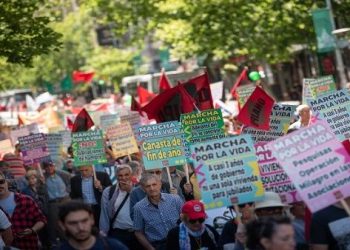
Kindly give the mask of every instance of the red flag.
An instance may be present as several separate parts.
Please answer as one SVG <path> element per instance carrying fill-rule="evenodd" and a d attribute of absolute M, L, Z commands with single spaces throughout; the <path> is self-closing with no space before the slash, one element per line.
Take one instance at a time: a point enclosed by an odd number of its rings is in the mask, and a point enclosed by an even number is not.
<path fill-rule="evenodd" d="M 159 80 L 159 93 L 160 93 L 166 90 L 171 88 L 171 86 L 165 73 L 165 71 L 162 71 L 162 73 Z"/>
<path fill-rule="evenodd" d="M 195 105 L 195 101 L 188 93 L 184 88 L 181 84 L 177 86 L 181 99 L 182 113 L 189 113 L 195 110 L 196 109 Z"/>
<path fill-rule="evenodd" d="M 66 118 L 67 120 L 67 126 L 69 130 L 72 130 L 73 128 L 73 124 L 72 120 L 68 117 Z"/>
<path fill-rule="evenodd" d="M 238 114 L 237 119 L 246 125 L 259 129 L 265 130 L 269 130 L 270 118 L 271 111 L 274 104 L 274 100 L 260 87 L 256 87 L 255 89 L 243 107 Z"/>
<path fill-rule="evenodd" d="M 26 125 L 25 124 L 25 123 L 20 115 L 17 116 L 18 120 L 18 126 Z"/>
<path fill-rule="evenodd" d="M 141 105 L 138 103 L 134 97 L 135 96 L 132 96 L 131 105 L 130 109 L 133 111 L 135 111 L 139 112 L 140 115 L 142 115 Z"/>
<path fill-rule="evenodd" d="M 94 126 L 94 123 L 92 119 L 84 107 L 77 116 L 75 120 L 73 125 L 72 132 L 75 132 L 86 131 L 93 126 Z"/>
<path fill-rule="evenodd" d="M 235 98 L 237 97 L 236 92 L 237 87 L 241 84 L 241 82 L 248 80 L 248 74 L 247 76 L 248 69 L 249 68 L 245 67 L 244 68 L 240 75 L 237 79 L 235 83 L 230 91 L 231 95 Z"/>
<path fill-rule="evenodd" d="M 91 82 L 93 78 L 95 73 L 93 72 L 85 72 L 77 71 L 73 71 L 72 76 L 73 82 L 76 83 L 80 83 L 82 82 L 87 83 Z"/>
<path fill-rule="evenodd" d="M 213 103 L 212 97 L 211 93 L 209 80 L 207 72 L 205 72 L 205 73 L 189 80 L 183 84 L 185 89 L 189 94 L 195 101 L 195 103 L 199 110 L 204 111 L 202 110 L 212 109 L 214 108 Z"/>
<path fill-rule="evenodd" d="M 150 92 L 146 89 L 140 86 L 138 86 L 137 89 L 137 94 L 139 98 L 139 103 L 142 104 L 140 105 L 145 104 L 151 101 L 156 95 L 156 94 Z"/>

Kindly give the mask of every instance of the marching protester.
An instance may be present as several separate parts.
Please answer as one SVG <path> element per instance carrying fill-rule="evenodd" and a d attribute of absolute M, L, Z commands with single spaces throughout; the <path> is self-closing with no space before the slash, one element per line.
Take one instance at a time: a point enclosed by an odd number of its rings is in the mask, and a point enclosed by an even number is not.
<path fill-rule="evenodd" d="M 134 161 L 129 161 L 127 164 L 131 167 L 132 171 L 132 180 L 133 184 L 138 184 L 140 179 L 142 175 L 143 169 L 141 165 L 138 161 L 132 160 Z"/>
<path fill-rule="evenodd" d="M 197 175 L 195 174 L 194 169 L 192 164 L 189 164 L 190 168 L 189 169 L 190 173 L 189 174 L 189 181 L 188 183 L 187 178 L 188 177 L 184 176 L 179 184 L 183 195 L 186 201 L 193 200 L 193 199 L 198 200 L 202 199 L 201 198 L 200 190 L 199 187 L 197 179 Z"/>
<path fill-rule="evenodd" d="M 13 246 L 22 249 L 34 250 L 38 249 L 38 237 L 37 233 L 43 228 L 46 223 L 46 218 L 36 203 L 28 196 L 22 194 L 9 191 L 7 181 L 4 176 L 0 171 L 0 206 L 2 210 L 6 212 L 10 219 L 12 232 L 14 236 Z"/>
<path fill-rule="evenodd" d="M 11 246 L 13 240 L 13 236 L 11 226 L 9 219 L 1 207 L 0 210 L 0 248 L 3 249 L 6 245 L 7 247 Z M 0 181 L 1 183 L 1 179 Z"/>
<path fill-rule="evenodd" d="M 166 240 L 168 232 L 175 227 L 180 215 L 183 202 L 179 196 L 165 193 L 161 193 L 161 180 L 159 175 L 145 174 L 139 182 L 146 193 L 146 197 L 134 205 L 134 228 L 136 237 L 144 249 L 151 250 L 155 249 L 158 250 L 166 250 Z"/>
<path fill-rule="evenodd" d="M 70 182 L 70 178 L 71 178 L 70 174 L 62 170 L 57 169 L 54 163 L 51 160 L 43 162 L 43 169 L 45 170 L 45 174 L 44 174 L 46 186 L 48 194 L 48 233 L 50 242 L 54 245 L 57 243 L 57 237 L 62 238 L 64 237 L 63 233 L 59 230 L 58 225 L 58 209 L 59 205 L 66 201 L 70 199 L 69 196 L 71 189 Z"/>
<path fill-rule="evenodd" d="M 139 249 L 143 248 L 139 245 L 134 233 L 133 222 L 130 216 L 130 193 L 134 185 L 132 181 L 132 169 L 127 163 L 122 165 L 117 165 L 116 170 L 117 184 L 106 188 L 103 192 L 101 203 L 101 214 L 99 224 L 100 230 L 104 235 L 108 235 L 109 237 L 118 239 L 126 245 L 130 249 Z"/>
<path fill-rule="evenodd" d="M 251 221 L 246 226 L 246 230 L 247 238 L 246 245 L 247 249 L 252 250 L 294 250 L 296 244 L 294 238 L 294 234 L 293 227 L 289 218 L 285 217 L 266 217 Z"/>
<path fill-rule="evenodd" d="M 290 208 L 290 212 L 293 216 L 292 224 L 294 229 L 296 245 L 296 249 L 300 250 L 307 249 L 309 248 L 308 244 L 305 238 L 305 215 L 306 207 L 304 202 L 300 201 L 301 202 L 296 202 L 292 203 Z"/>
<path fill-rule="evenodd" d="M 179 189 L 180 185 L 180 183 L 183 177 L 185 177 L 185 173 L 182 171 L 177 169 L 176 166 L 172 166 L 168 167 L 173 186 L 174 187 L 177 189 Z M 162 179 L 167 181 L 168 177 L 166 168 L 163 168 L 162 173 Z"/>
<path fill-rule="evenodd" d="M 180 225 L 170 230 L 167 237 L 166 248 L 168 250 L 180 250 L 184 249 L 188 250 L 193 249 L 205 249 L 212 250 L 221 249 L 218 244 L 219 236 L 217 232 L 214 228 L 209 225 L 203 224 L 207 216 L 205 212 L 204 205 L 199 201 L 193 200 L 191 201 L 187 201 L 182 207 L 180 216 L 181 220 Z"/>
<path fill-rule="evenodd" d="M 134 188 L 133 189 L 130 194 L 130 208 L 131 218 L 133 218 L 134 209 L 133 208 L 137 202 L 141 201 L 142 199 L 146 197 L 146 192 L 142 186 L 143 185 L 139 185 Z M 170 187 L 169 183 L 161 179 L 162 174 L 162 170 L 160 169 L 154 169 L 150 170 L 147 170 L 143 173 L 147 175 L 152 174 L 158 176 L 161 180 L 161 192 L 164 193 L 168 193 L 178 195 L 179 193 L 177 189 L 173 187 Z"/>
<path fill-rule="evenodd" d="M 62 230 L 65 234 L 67 239 L 66 241 L 62 241 L 53 249 L 62 250 L 85 249 L 92 249 L 96 250 L 109 249 L 127 250 L 129 248 L 125 247 L 119 240 L 103 237 L 98 235 L 98 231 L 94 230 L 94 217 L 93 212 L 90 206 L 80 201 L 69 201 L 62 204 L 61 203 L 58 216 L 59 218 L 59 225 Z"/>
<path fill-rule="evenodd" d="M 289 126 L 288 130 L 298 129 L 309 126 L 311 118 L 311 110 L 309 106 L 302 104 L 304 105 L 299 105 L 296 109 L 296 113 L 298 116 L 299 117 L 298 120 Z"/>
<path fill-rule="evenodd" d="M 86 204 L 90 205 L 92 209 L 94 214 L 95 222 L 99 222 L 101 207 L 101 199 L 103 190 L 107 187 L 111 185 L 111 181 L 108 175 L 104 172 L 96 171 L 94 176 L 94 171 L 92 166 L 79 166 L 80 174 L 73 176 L 70 180 L 71 189 L 70 196 L 73 199 L 82 199 Z"/>

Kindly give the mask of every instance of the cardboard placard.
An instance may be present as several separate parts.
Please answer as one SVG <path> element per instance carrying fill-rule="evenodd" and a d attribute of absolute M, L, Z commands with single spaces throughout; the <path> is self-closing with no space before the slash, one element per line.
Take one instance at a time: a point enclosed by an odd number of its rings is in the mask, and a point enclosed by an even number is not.
<path fill-rule="evenodd" d="M 168 122 L 151 125 L 147 125 L 138 127 L 138 141 L 141 148 L 144 166 L 145 166 L 145 169 L 151 169 L 171 166 L 182 165 L 186 163 L 186 160 L 184 152 L 183 139 L 183 134 L 181 128 L 181 124 L 176 121 Z"/>
<path fill-rule="evenodd" d="M 259 169 L 252 139 L 249 135 L 241 135 L 195 144 L 190 146 L 192 154 L 194 166 L 202 196 L 202 199 L 208 209 L 256 201 L 262 199 L 264 195 L 263 185 L 260 178 Z"/>
<path fill-rule="evenodd" d="M 317 98 L 319 96 L 332 92 L 336 90 L 335 82 L 333 77 L 332 75 L 328 75 L 328 76 L 319 77 L 319 78 L 311 80 L 308 84 L 311 95 L 313 99 Z"/>
<path fill-rule="evenodd" d="M 33 164 L 42 162 L 50 159 L 50 154 L 48 150 L 47 139 L 45 134 L 41 133 L 36 133 L 38 134 L 32 134 L 27 136 L 19 137 L 18 140 L 21 148 L 22 156 L 25 165 L 31 165 Z"/>
<path fill-rule="evenodd" d="M 52 134 L 47 134 L 47 143 L 50 156 L 53 161 L 55 161 L 59 160 L 62 156 L 63 150 L 64 150 L 63 145 L 63 135 L 59 133 L 50 133 Z"/>
<path fill-rule="evenodd" d="M 13 147 L 10 139 L 5 139 L 7 140 L 1 140 L 0 143 L 0 160 L 2 160 L 4 155 L 7 153 L 13 153 L 14 151 L 14 147 Z"/>
<path fill-rule="evenodd" d="M 250 127 L 246 127 L 242 130 L 244 134 L 250 134 L 255 142 L 255 143 L 260 142 L 266 142 L 274 140 L 286 134 L 292 117 L 295 111 L 296 106 L 292 105 L 287 105 L 275 104 L 271 113 L 270 120 L 270 130 L 268 131 L 254 128 Z"/>
<path fill-rule="evenodd" d="M 350 138 L 350 95 L 347 90 L 343 89 L 344 90 L 335 91 L 326 95 L 321 96 L 310 102 L 311 107 L 317 118 L 321 118 L 325 120 L 330 126 L 333 132 L 341 142 L 342 141 Z"/>
<path fill-rule="evenodd" d="M 279 164 L 269 148 L 266 144 L 268 142 L 259 142 L 254 145 L 256 150 L 256 154 L 258 161 L 260 172 L 261 178 L 265 191 L 271 191 L 279 194 L 283 203 L 291 203 L 296 202 L 301 200 L 294 185 L 284 170 Z"/>
<path fill-rule="evenodd" d="M 341 199 L 350 196 L 350 178 L 349 174 L 350 166 L 350 157 L 344 147 L 337 139 L 326 122 L 322 121 L 318 122 L 308 127 L 300 129 L 269 143 L 268 144 L 277 160 L 284 169 L 296 187 L 300 196 L 308 206 L 311 212 L 315 212 L 330 205 L 335 203 Z"/>
<path fill-rule="evenodd" d="M 82 166 L 95 164 L 99 164 L 107 162 L 106 158 L 103 138 L 101 130 L 97 130 L 93 131 L 80 132 L 72 133 L 72 145 L 74 157 L 74 166 Z"/>
<path fill-rule="evenodd" d="M 100 126 L 103 131 L 107 131 L 109 127 L 116 125 L 120 123 L 119 116 L 118 114 L 108 114 L 106 115 L 102 115 L 100 118 Z"/>
<path fill-rule="evenodd" d="M 113 153 L 115 158 L 117 158 L 135 153 L 139 151 L 137 143 L 130 125 L 128 122 L 124 122 L 118 125 L 109 126 L 107 130 L 107 136 L 111 144 Z"/>

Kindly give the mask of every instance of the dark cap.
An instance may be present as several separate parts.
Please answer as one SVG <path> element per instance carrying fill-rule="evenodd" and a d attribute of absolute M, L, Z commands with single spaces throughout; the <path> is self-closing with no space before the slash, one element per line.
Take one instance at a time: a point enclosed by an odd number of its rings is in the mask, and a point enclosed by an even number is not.
<path fill-rule="evenodd" d="M 51 160 L 46 160 L 42 162 L 43 166 L 43 168 L 46 168 L 51 165 L 55 165 L 53 161 Z"/>

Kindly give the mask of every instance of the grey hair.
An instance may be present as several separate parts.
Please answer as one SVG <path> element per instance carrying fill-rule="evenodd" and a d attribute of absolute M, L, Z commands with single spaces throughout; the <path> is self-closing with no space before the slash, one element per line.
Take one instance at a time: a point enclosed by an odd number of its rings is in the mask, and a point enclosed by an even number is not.
<path fill-rule="evenodd" d="M 139 162 L 135 161 L 131 161 L 127 163 L 131 168 L 134 174 L 137 170 L 137 168 L 141 167 L 141 164 Z"/>
<path fill-rule="evenodd" d="M 152 174 L 146 173 L 144 173 L 141 178 L 139 182 L 142 186 L 146 186 L 145 185 L 149 180 L 154 179 L 157 181 L 161 182 L 161 180 L 160 176 Z"/>
<path fill-rule="evenodd" d="M 115 168 L 116 171 L 116 175 L 119 174 L 120 171 L 126 169 L 128 169 L 131 175 L 132 173 L 132 168 L 127 164 L 120 164 L 122 165 L 117 165 Z"/>

